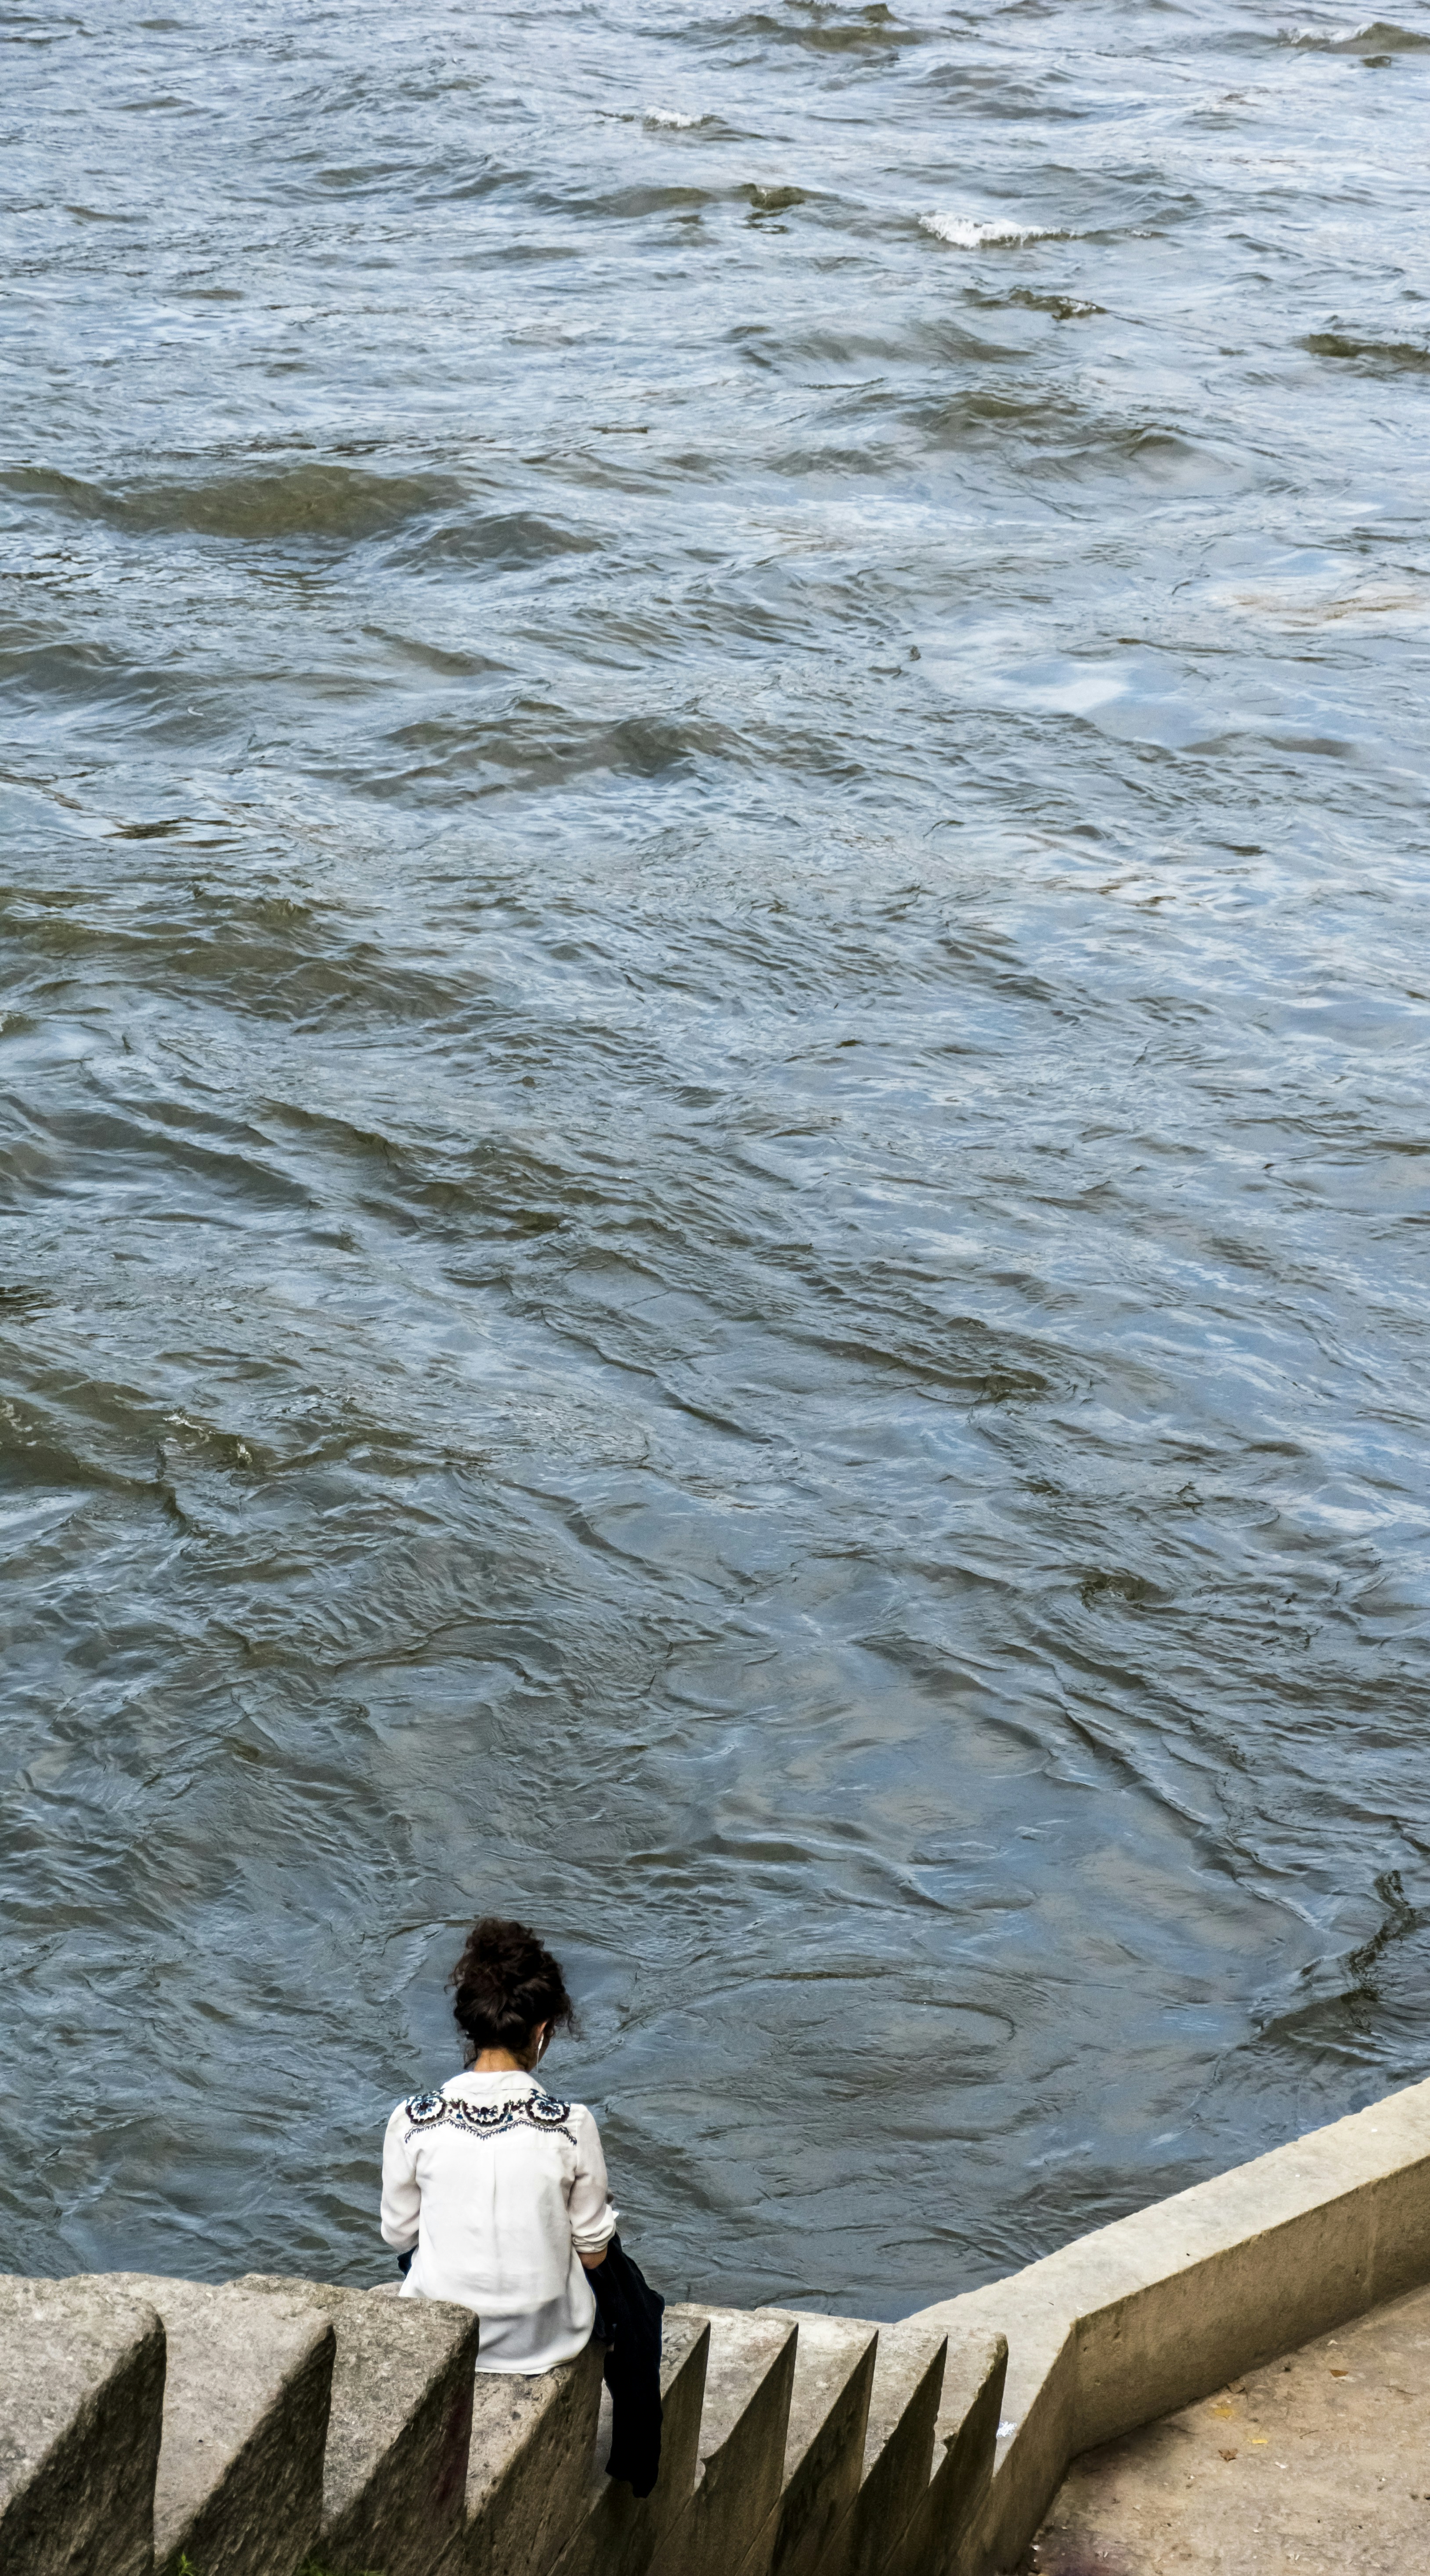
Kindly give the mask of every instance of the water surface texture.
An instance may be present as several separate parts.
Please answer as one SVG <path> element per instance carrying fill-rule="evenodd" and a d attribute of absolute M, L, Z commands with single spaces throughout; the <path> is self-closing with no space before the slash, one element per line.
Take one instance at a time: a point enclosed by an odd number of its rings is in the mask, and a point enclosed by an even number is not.
<path fill-rule="evenodd" d="M 1426 1752 L 1426 857 L 1430 8 L 1366 27 L 1254 5 L 873 5 L 261 0 L 158 16 L 112 1 L 3 17 L 4 1101 L 4 2263 L 380 2277 L 374 2160 L 391 2099 L 456 2067 L 441 1982 L 474 1908 L 529 1912 L 569 1959 L 586 2026 L 552 2071 L 601 2115 L 629 2239 L 667 2289 L 899 2314 L 1430 2072 L 1430 1768 Z"/>

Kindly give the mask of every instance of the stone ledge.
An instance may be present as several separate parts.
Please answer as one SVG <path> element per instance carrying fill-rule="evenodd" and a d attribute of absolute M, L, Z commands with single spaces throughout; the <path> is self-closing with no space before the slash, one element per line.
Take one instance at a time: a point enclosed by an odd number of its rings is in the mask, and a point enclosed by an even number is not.
<path fill-rule="evenodd" d="M 42 2281 L 0 2275 L 0 2562 L 8 2576 L 148 2576 L 152 2555 L 153 2500 L 161 2437 L 166 2361 L 165 2330 L 153 2305 L 98 2280 Z"/>
<path fill-rule="evenodd" d="M 915 2322 L 957 2336 L 1001 2330 L 1010 2345 L 1003 2431 L 989 2497 L 958 2560 L 961 2576 L 1012 2566 L 1031 2539 L 1074 2456 L 1210 2394 L 1236 2375 L 1430 2279 L 1430 2085 L 1428 2081 L 1093 2233 L 1000 2282 L 919 2311 Z"/>
<path fill-rule="evenodd" d="M 94 2275 L 83 2287 L 102 2295 L 111 2288 L 151 2304 L 162 2318 L 167 2342 L 162 2439 L 153 2494 L 154 2560 L 157 2576 L 177 2576 L 186 2558 L 198 2576 L 286 2576 L 318 2539 L 335 2341 L 332 2325 L 304 2303 L 299 2282 L 280 2297 L 158 2275 Z"/>
<path fill-rule="evenodd" d="M 246 2275 L 233 2287 L 301 2304 L 334 2327 L 336 2349 L 323 2469 L 322 2520 L 318 2551 L 326 2576 L 360 2576 L 379 2568 L 384 2576 L 431 2576 L 462 2531 L 473 2413 L 479 2323 L 466 2308 L 424 2300 L 375 2301 L 368 2292 L 266 2275 Z"/>

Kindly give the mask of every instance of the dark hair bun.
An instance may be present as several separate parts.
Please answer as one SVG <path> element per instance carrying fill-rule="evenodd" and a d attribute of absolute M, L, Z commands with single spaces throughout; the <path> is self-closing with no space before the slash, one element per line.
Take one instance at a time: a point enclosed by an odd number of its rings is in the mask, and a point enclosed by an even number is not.
<path fill-rule="evenodd" d="M 526 2055 L 535 2028 L 542 2023 L 574 2027 L 574 2009 L 559 1965 L 530 1928 L 512 1919 L 484 1917 L 475 1923 L 449 1981 L 454 1989 L 454 2017 L 476 2054 L 487 2048 L 504 2048 L 520 2058 Z"/>

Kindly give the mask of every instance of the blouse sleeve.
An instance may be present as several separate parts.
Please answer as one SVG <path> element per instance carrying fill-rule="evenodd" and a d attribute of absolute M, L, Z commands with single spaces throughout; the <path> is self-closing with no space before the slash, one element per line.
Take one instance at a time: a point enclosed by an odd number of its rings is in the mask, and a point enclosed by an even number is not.
<path fill-rule="evenodd" d="M 385 2243 L 403 2252 L 418 2242 L 421 2193 L 408 2140 L 406 2104 L 399 2104 L 390 2116 L 384 2142 L 380 2232 Z"/>
<path fill-rule="evenodd" d="M 573 2105 L 572 2126 L 577 2143 L 576 2166 L 568 2201 L 573 2240 L 578 2254 L 598 2253 L 614 2234 L 619 2214 L 610 2201 L 606 2168 L 596 2122 L 584 2105 Z"/>

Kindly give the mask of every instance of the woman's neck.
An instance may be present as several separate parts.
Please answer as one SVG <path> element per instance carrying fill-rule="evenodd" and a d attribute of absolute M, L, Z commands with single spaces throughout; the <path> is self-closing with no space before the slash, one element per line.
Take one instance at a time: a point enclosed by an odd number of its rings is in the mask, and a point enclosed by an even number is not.
<path fill-rule="evenodd" d="M 534 2067 L 505 2048 L 485 2048 L 475 2058 L 469 2071 L 477 2073 L 518 2072 L 531 2073 Z"/>

